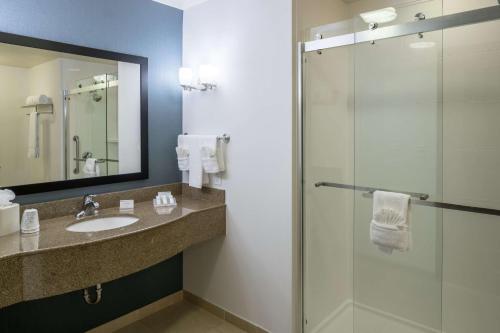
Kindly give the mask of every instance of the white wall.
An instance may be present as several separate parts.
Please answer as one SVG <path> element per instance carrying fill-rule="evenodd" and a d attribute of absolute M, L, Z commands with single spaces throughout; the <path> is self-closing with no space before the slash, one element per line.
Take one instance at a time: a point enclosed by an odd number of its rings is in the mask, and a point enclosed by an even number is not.
<path fill-rule="evenodd" d="M 219 187 L 226 190 L 227 214 L 227 237 L 206 243 L 184 252 L 184 288 L 209 301 L 272 332 L 291 332 L 292 326 L 292 101 L 292 0 L 212 0 L 187 10 L 184 15 L 184 65 L 197 68 L 200 63 L 212 63 L 219 68 L 219 88 L 213 92 L 185 92 L 183 106 L 183 130 L 190 133 L 203 134 L 221 134 L 225 132 L 231 135 L 231 142 L 227 148 L 227 171 Z"/>
<path fill-rule="evenodd" d="M 118 95 L 118 105 L 119 109 L 118 116 L 118 135 L 120 141 L 118 155 L 120 161 L 119 168 L 119 173 L 121 174 L 141 172 L 141 145 L 140 112 L 137 111 L 140 110 L 140 65 L 131 63 L 119 62 L 118 65 L 119 78 Z"/>

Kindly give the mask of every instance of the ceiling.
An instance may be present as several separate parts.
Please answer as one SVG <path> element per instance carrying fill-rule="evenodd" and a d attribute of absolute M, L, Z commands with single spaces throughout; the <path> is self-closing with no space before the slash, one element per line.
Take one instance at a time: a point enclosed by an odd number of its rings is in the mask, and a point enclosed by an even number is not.
<path fill-rule="evenodd" d="M 208 0 L 152 0 L 172 7 L 174 7 L 183 10 L 189 8 L 207 1 Z"/>

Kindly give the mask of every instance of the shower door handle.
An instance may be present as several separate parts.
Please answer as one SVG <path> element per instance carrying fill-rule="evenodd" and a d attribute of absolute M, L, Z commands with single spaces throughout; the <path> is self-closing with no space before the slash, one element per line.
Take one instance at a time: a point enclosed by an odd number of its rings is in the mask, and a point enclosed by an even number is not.
<path fill-rule="evenodd" d="M 78 174 L 80 170 L 79 166 L 80 154 L 80 140 L 78 135 L 75 135 L 73 138 L 74 143 L 75 141 L 75 167 L 73 171 L 74 174 Z"/>

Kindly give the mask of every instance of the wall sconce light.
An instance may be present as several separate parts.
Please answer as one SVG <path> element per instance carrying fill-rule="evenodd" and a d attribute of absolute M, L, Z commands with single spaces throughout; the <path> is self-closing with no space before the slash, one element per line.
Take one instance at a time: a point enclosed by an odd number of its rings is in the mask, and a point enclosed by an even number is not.
<path fill-rule="evenodd" d="M 193 88 L 192 86 L 193 72 L 191 68 L 183 67 L 182 66 L 179 70 L 179 81 L 182 88 L 189 91 Z"/>
<path fill-rule="evenodd" d="M 211 90 L 216 88 L 216 69 L 214 66 L 210 65 L 201 65 L 199 69 L 199 80 L 201 85 Z"/>
<path fill-rule="evenodd" d="M 211 65 L 201 65 L 199 68 L 199 85 L 193 85 L 193 69 L 186 67 L 181 67 L 179 70 L 179 82 L 181 86 L 185 91 L 189 91 L 196 90 L 203 91 L 212 90 L 216 88 L 216 68 Z"/>

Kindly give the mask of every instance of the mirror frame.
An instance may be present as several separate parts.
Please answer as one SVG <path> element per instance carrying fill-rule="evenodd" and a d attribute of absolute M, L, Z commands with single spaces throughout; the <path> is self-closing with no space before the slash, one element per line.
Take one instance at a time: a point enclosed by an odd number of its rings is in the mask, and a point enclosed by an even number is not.
<path fill-rule="evenodd" d="M 0 32 L 0 43 L 12 44 L 15 45 L 85 56 L 110 60 L 128 62 L 140 65 L 140 116 L 141 122 L 140 126 L 141 132 L 141 171 L 136 173 L 88 178 L 56 181 L 3 187 L 0 188 L 8 188 L 14 191 L 18 195 L 22 195 L 68 189 L 101 185 L 122 182 L 147 179 L 149 175 L 148 131 L 148 58 L 140 56 L 133 55 L 98 49 L 25 36 L 4 32 Z"/>

